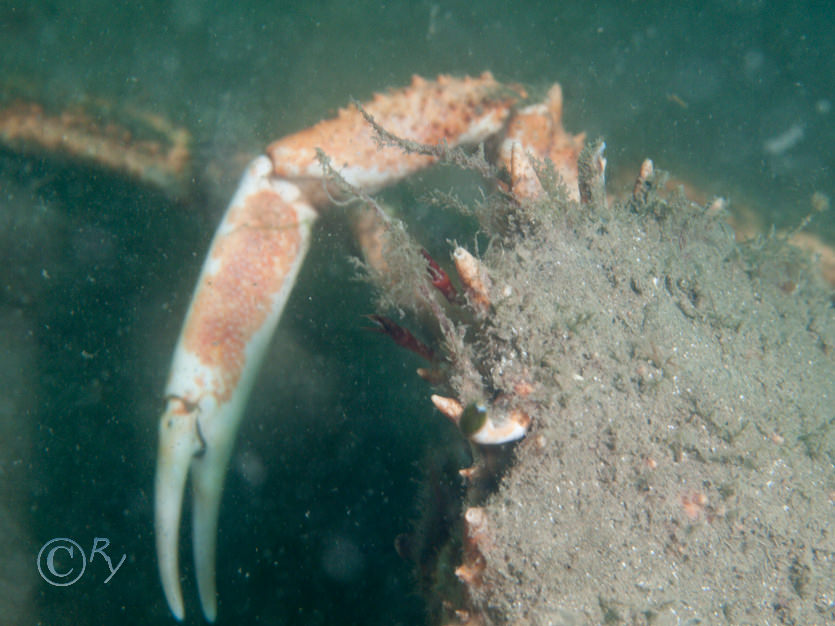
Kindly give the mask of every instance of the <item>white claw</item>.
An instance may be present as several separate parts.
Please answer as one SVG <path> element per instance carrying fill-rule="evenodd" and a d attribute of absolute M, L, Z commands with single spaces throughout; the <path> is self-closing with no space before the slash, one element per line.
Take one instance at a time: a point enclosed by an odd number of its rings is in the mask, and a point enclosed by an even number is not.
<path fill-rule="evenodd" d="M 185 615 L 179 579 L 178 542 L 185 482 L 190 468 L 192 479 L 192 536 L 195 570 L 202 609 L 207 621 L 214 622 L 217 611 L 215 575 L 217 524 L 224 478 L 239 422 L 248 393 L 248 385 L 243 385 L 233 396 L 229 403 L 217 405 L 211 395 L 192 405 L 176 397 L 170 399 L 168 407 L 161 420 L 159 450 L 156 480 L 156 521 L 157 551 L 162 585 L 173 614 L 181 621 Z"/>
<path fill-rule="evenodd" d="M 192 536 L 195 570 L 202 609 L 207 621 L 214 622 L 217 612 L 215 569 L 217 523 L 225 473 L 247 400 L 269 341 L 288 297 L 309 244 L 310 227 L 316 215 L 294 184 L 272 178 L 272 163 L 264 156 L 251 163 L 217 232 L 197 286 L 175 354 L 167 389 L 168 405 L 160 423 L 159 452 L 156 477 L 155 516 L 157 553 L 161 580 L 171 611 L 181 621 L 185 613 L 179 577 L 179 532 L 185 483 L 190 469 L 192 480 Z"/>
<path fill-rule="evenodd" d="M 192 535 L 195 569 L 201 606 L 206 619 L 211 622 L 215 621 L 217 610 L 215 571 L 218 519 L 225 473 L 231 453 L 236 433 L 232 432 L 224 436 L 212 446 L 206 448 L 206 453 L 195 459 L 192 466 L 193 509 L 192 518 Z"/>
<path fill-rule="evenodd" d="M 205 396 L 200 402 L 192 404 L 176 397 L 170 399 L 168 407 L 161 420 L 156 483 L 156 526 L 157 550 L 161 580 L 166 597 L 173 614 L 180 621 L 184 616 L 184 607 L 179 578 L 178 541 L 185 482 L 190 468 L 192 483 L 192 540 L 195 570 L 201 606 L 205 617 L 210 623 L 215 621 L 217 610 L 215 571 L 218 518 L 224 479 L 236 434 L 250 388 L 249 380 L 244 380 L 227 403 L 218 405 L 212 396 Z"/>
<path fill-rule="evenodd" d="M 178 620 L 182 621 L 185 615 L 184 606 L 179 580 L 178 540 L 185 482 L 192 459 L 201 449 L 194 412 L 189 412 L 180 399 L 172 398 L 160 422 L 159 447 L 155 485 L 155 523 L 157 555 L 162 585 L 171 611 Z"/>

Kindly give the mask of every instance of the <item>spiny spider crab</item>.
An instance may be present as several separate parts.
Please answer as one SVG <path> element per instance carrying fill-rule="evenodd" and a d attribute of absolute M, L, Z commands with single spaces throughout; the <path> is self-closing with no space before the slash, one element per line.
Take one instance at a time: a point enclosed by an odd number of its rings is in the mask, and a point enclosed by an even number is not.
<path fill-rule="evenodd" d="M 187 476 L 191 471 L 193 499 L 193 552 L 200 599 L 205 619 L 214 622 L 217 612 L 215 578 L 216 532 L 223 480 L 246 403 L 264 354 L 308 249 L 311 227 L 319 213 L 334 205 L 349 187 L 354 194 L 370 194 L 429 166 L 458 146 L 480 146 L 497 137 L 497 163 L 510 174 L 504 190 L 511 197 L 530 199 L 540 195 L 544 163 L 553 168 L 548 175 L 561 178 L 569 197 L 583 201 L 603 193 L 602 143 L 577 166 L 585 137 L 568 135 L 562 128 L 562 97 L 559 85 L 553 85 L 543 103 L 514 109 L 525 96 L 521 88 L 501 85 L 487 72 L 477 78 L 438 77 L 434 82 L 415 77 L 408 88 L 377 95 L 369 103 L 341 109 L 337 117 L 270 144 L 266 154 L 250 163 L 216 233 L 196 288 L 175 352 L 165 393 L 167 405 L 160 421 L 155 491 L 156 548 L 162 585 L 172 614 L 180 621 L 186 615 L 179 581 L 178 542 L 183 495 Z M 478 384 L 458 398 L 432 395 L 432 402 L 473 442 L 487 446 L 519 440 L 526 435 L 531 421 L 525 404 L 532 382 L 521 378 L 485 397 Z M 426 254 L 430 283 L 451 302 L 464 306 L 475 319 L 489 315 L 491 296 L 489 280 L 477 259 L 460 246 L 452 255 L 466 297 L 458 295 L 445 272 Z M 372 315 L 372 320 L 398 343 L 421 354 L 425 347 L 389 319 Z M 387 262 L 370 252 L 368 264 L 382 266 Z M 377 214 L 372 233 L 385 227 L 385 218 Z M 649 161 L 641 172 L 644 179 L 652 173 Z M 449 321 L 437 308 L 438 322 Z M 374 248 L 373 233 L 364 247 Z"/>

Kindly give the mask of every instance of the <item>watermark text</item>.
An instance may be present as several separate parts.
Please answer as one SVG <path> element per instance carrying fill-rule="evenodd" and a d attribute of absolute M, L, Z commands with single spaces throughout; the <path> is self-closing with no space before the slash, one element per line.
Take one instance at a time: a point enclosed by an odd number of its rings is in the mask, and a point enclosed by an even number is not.
<path fill-rule="evenodd" d="M 81 579 L 87 569 L 88 561 L 92 564 L 97 555 L 103 559 L 111 573 L 104 581 L 105 585 L 109 582 L 120 568 L 126 559 L 125 553 L 114 567 L 111 558 L 106 551 L 110 545 L 110 540 L 106 538 L 95 537 L 88 559 L 86 553 L 79 543 L 70 538 L 61 537 L 48 540 L 41 548 L 37 557 L 37 567 L 42 578 L 52 586 L 69 586 Z"/>

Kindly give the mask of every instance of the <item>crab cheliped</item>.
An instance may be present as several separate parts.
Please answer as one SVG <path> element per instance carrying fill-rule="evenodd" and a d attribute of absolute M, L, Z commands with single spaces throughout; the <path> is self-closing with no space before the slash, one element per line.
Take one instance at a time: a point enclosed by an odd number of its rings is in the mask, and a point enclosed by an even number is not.
<path fill-rule="evenodd" d="M 552 387 L 564 387 L 598 380 L 580 371 L 557 373 L 552 364 L 559 339 L 534 335 L 512 321 L 512 315 L 545 315 L 540 289 L 523 294 L 510 275 L 488 269 L 482 259 L 458 245 L 450 255 L 458 278 L 454 281 L 369 195 L 443 159 L 477 170 L 495 182 L 502 206 L 483 216 L 498 249 L 517 232 L 534 241 L 543 219 L 542 206 L 556 199 L 574 212 L 564 220 L 578 224 L 586 207 L 607 208 L 602 141 L 585 146 L 584 135 L 571 135 L 562 128 L 562 89 L 554 84 L 540 104 L 527 104 L 523 88 L 500 84 L 487 72 L 478 78 L 414 79 L 409 87 L 377 95 L 368 103 L 341 109 L 337 117 L 275 142 L 247 168 L 215 236 L 205 262 L 178 343 L 165 393 L 167 405 L 161 418 L 155 492 L 156 547 L 162 585 L 171 611 L 180 621 L 186 615 L 179 580 L 178 548 L 183 493 L 190 472 L 193 498 L 192 541 L 199 596 L 205 618 L 214 622 L 217 612 L 215 579 L 216 533 L 223 481 L 245 406 L 261 362 L 308 249 L 311 226 L 321 212 L 352 199 L 364 206 L 355 228 L 369 274 L 394 305 L 431 321 L 437 341 L 428 346 L 386 316 L 369 315 L 378 330 L 431 363 L 417 373 L 436 388 L 430 402 L 457 426 L 487 460 L 460 472 L 471 485 L 484 484 L 484 473 L 498 473 L 495 448 L 524 439 L 534 429 L 526 444 L 529 455 L 544 454 L 551 431 L 537 428 L 545 402 L 543 371 Z M 502 564 L 490 568 L 493 520 L 486 509 L 472 500 L 466 504 L 459 530 L 459 558 L 454 574 L 473 599 L 444 612 L 463 623 L 482 624 L 486 583 Z M 637 300 L 667 293 L 684 321 L 707 318 L 701 287 L 686 278 L 660 278 L 632 269 L 603 266 L 597 268 L 612 287 Z M 590 348 L 583 358 L 590 373 L 603 369 L 601 361 L 624 363 L 638 351 L 648 352 L 634 380 L 640 390 L 652 389 L 662 379 L 674 380 L 674 396 L 695 394 L 669 372 L 679 366 L 673 356 L 661 357 L 651 339 L 643 347 L 624 341 L 602 355 Z M 643 162 L 626 205 L 659 221 L 668 219 L 670 208 L 654 201 L 658 177 L 651 161 Z M 535 258 L 536 246 L 508 251 L 533 272 L 562 277 L 559 261 Z M 581 311 L 559 312 L 567 333 L 588 323 L 592 314 Z M 629 312 L 606 311 L 626 329 L 638 325 Z M 733 244 L 719 225 L 709 235 L 718 248 Z M 548 407 L 574 402 L 567 395 L 548 391 Z M 700 244 L 699 236 L 688 241 L 685 218 L 678 246 Z M 632 386 L 618 375 L 612 388 Z M 595 232 L 606 233 L 605 216 Z M 716 213 L 714 205 L 699 214 Z"/>

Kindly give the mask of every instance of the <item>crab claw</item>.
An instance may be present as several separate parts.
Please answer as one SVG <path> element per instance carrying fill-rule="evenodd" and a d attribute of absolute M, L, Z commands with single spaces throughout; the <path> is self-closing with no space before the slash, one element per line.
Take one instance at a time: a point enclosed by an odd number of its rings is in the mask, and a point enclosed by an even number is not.
<path fill-rule="evenodd" d="M 166 393 L 168 403 L 160 422 L 158 459 L 155 486 L 155 524 L 157 555 L 161 581 L 171 611 L 179 621 L 186 615 L 179 580 L 179 532 L 185 484 L 190 471 L 192 480 L 192 537 L 195 567 L 201 604 L 206 620 L 214 621 L 217 611 L 215 580 L 216 531 L 224 477 L 246 403 L 265 351 L 290 292 L 308 246 L 310 227 L 316 215 L 294 184 L 271 177 L 272 163 L 264 157 L 255 160 L 249 167 L 216 234 L 196 289 L 175 353 Z"/>
<path fill-rule="evenodd" d="M 155 516 L 156 546 L 162 584 L 169 607 L 176 618 L 181 621 L 184 617 L 184 606 L 179 582 L 178 543 L 182 501 L 186 478 L 192 459 L 201 449 L 196 420 L 179 401 L 170 401 L 169 406 L 162 418 L 160 426 L 160 445 L 155 483 Z M 186 409 L 186 420 L 177 414 Z"/>
<path fill-rule="evenodd" d="M 155 506 L 156 543 L 161 581 L 171 611 L 178 620 L 183 620 L 185 612 L 179 579 L 178 543 L 183 498 L 187 473 L 191 470 L 193 499 L 192 522 L 192 537 L 195 567 L 202 610 L 207 620 L 214 621 L 216 614 L 215 562 L 217 523 L 224 477 L 241 415 L 248 393 L 237 393 L 237 400 L 218 407 L 210 395 L 195 405 L 176 397 L 170 398 L 160 423 L 158 460 L 157 464 Z"/>
<path fill-rule="evenodd" d="M 181 398 L 171 398 L 161 419 L 159 437 L 160 441 L 155 484 L 155 515 L 156 545 L 162 585 L 171 611 L 178 620 L 183 620 L 185 613 L 179 578 L 179 532 L 183 498 L 186 479 L 193 460 L 206 451 L 197 417 L 198 410 L 187 405 Z M 204 603 L 204 611 L 209 619 L 213 619 L 217 609 Z"/>

